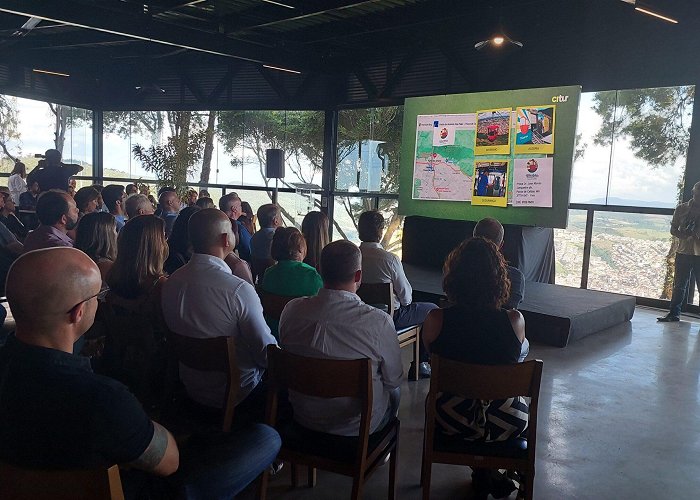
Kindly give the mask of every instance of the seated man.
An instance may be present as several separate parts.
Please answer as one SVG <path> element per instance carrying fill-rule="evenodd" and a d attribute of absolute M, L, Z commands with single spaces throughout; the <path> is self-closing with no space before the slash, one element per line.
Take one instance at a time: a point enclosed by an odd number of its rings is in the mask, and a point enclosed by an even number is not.
<path fill-rule="evenodd" d="M 221 211 L 225 213 L 230 220 L 232 224 L 237 224 L 239 237 L 238 244 L 235 249 L 238 251 L 240 258 L 247 261 L 251 261 L 251 242 L 252 236 L 248 230 L 238 219 L 242 212 L 241 200 L 237 193 L 233 192 L 221 197 L 219 201 L 219 207 Z"/>
<path fill-rule="evenodd" d="M 226 440 L 184 450 L 182 461 L 174 437 L 163 427 L 150 419 L 134 396 L 119 382 L 92 372 L 89 359 L 72 353 L 74 343 L 93 324 L 101 282 L 100 272 L 95 263 L 81 251 L 68 248 L 52 248 L 26 254 L 18 259 L 8 275 L 7 298 L 16 322 L 15 334 L 0 352 L 0 372 L 3 382 L 0 386 L 0 460 L 20 467 L 42 469 L 73 469 L 106 467 L 121 463 L 160 476 L 172 475 L 182 465 L 174 484 L 186 498 L 230 498 L 243 489 L 272 462 L 280 448 L 280 437 L 274 430 L 261 424 L 249 427 Z M 126 498 L 141 494 L 145 478 L 126 471 L 121 474 Z M 61 273 L 55 273 L 56 261 L 61 263 Z"/>
<path fill-rule="evenodd" d="M 473 233 L 473 237 L 482 237 L 494 243 L 501 251 L 503 246 L 504 229 L 500 222 L 494 218 L 484 218 L 479 221 L 474 228 Z M 518 268 L 508 265 L 507 268 L 509 277 L 511 284 L 511 293 L 503 308 L 508 309 L 516 309 L 522 301 L 524 297 L 524 275 Z"/>
<path fill-rule="evenodd" d="M 38 249 L 63 246 L 73 247 L 73 240 L 67 235 L 68 231 L 74 229 L 79 219 L 79 212 L 75 202 L 71 196 L 64 192 L 58 191 L 49 191 L 41 194 L 37 202 L 36 212 L 41 225 L 36 229 L 29 233 L 24 242 L 24 251 L 27 252 Z"/>
<path fill-rule="evenodd" d="M 257 212 L 257 219 L 260 226 L 260 230 L 253 234 L 251 240 L 251 251 L 252 259 L 257 259 L 263 261 L 272 259 L 271 252 L 272 240 L 276 230 L 281 224 L 280 210 L 278 206 L 274 204 L 266 204 L 260 206 Z"/>
<path fill-rule="evenodd" d="M 341 359 L 371 358 L 373 367 L 372 372 L 373 396 L 370 432 L 381 430 L 397 412 L 400 386 L 403 372 L 399 345 L 393 323 L 387 314 L 361 301 L 356 293 L 362 278 L 362 260 L 360 251 L 352 242 L 341 240 L 330 243 L 324 248 L 321 255 L 321 273 L 324 285 L 316 297 L 302 297 L 289 302 L 282 314 L 280 321 L 280 343 L 282 347 L 296 354 L 318 358 Z M 290 401 L 293 407 L 295 420 L 301 425 L 314 431 L 347 436 L 357 436 L 359 432 L 360 409 L 358 401 L 347 398 L 322 399 L 290 393 Z"/>
<path fill-rule="evenodd" d="M 140 194 L 135 194 L 128 197 L 125 202 L 125 208 L 127 216 L 130 219 L 140 215 L 150 215 L 154 213 L 153 205 L 146 195 Z"/>
<path fill-rule="evenodd" d="M 180 211 L 180 200 L 178 195 L 174 188 L 163 188 L 159 194 L 159 204 L 160 212 L 159 216 L 165 221 L 165 227 L 166 237 L 169 237 L 172 231 L 173 226 L 177 218 Z"/>
<path fill-rule="evenodd" d="M 394 294 L 394 325 L 397 330 L 413 325 L 422 324 L 430 311 L 437 308 L 437 305 L 429 302 L 412 302 L 412 288 L 406 277 L 401 261 L 397 256 L 385 250 L 380 243 L 384 228 L 384 217 L 379 211 L 368 211 L 361 214 L 358 223 L 358 231 L 361 244 L 363 278 L 366 283 L 392 283 Z M 422 353 L 419 373 L 421 377 L 430 377 L 430 370 L 427 353 Z M 409 379 L 413 378 L 410 374 L 414 372 L 416 366 L 412 365 L 409 371 Z"/>
<path fill-rule="evenodd" d="M 264 319 L 262 307 L 254 287 L 242 279 L 234 276 L 224 260 L 232 251 L 235 244 L 231 223 L 224 213 L 215 209 L 204 209 L 192 215 L 188 224 L 189 239 L 194 253 L 188 263 L 173 273 L 162 288 L 162 307 L 166 323 L 170 330 L 180 335 L 198 338 L 233 336 L 236 341 L 236 350 L 240 379 L 237 404 L 241 403 L 260 383 L 267 364 L 266 348 L 268 344 L 277 344 Z M 227 377 L 222 373 L 202 372 L 180 365 L 180 377 L 190 398 L 195 402 L 210 408 L 223 408 Z M 255 393 L 262 398 L 257 401 L 251 400 L 250 405 L 261 404 L 260 408 L 250 407 L 252 413 L 263 410 L 263 394 Z"/>
<path fill-rule="evenodd" d="M 102 192 L 102 197 L 107 210 L 115 217 L 117 233 L 118 233 L 125 224 L 125 207 L 124 207 L 126 196 L 124 186 L 113 184 L 105 186 Z"/>

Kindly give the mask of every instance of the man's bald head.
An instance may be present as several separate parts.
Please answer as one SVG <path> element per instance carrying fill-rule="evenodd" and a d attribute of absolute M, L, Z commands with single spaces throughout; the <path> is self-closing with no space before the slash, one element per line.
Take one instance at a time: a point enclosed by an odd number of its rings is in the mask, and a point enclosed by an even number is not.
<path fill-rule="evenodd" d="M 231 248 L 235 245 L 235 241 L 232 231 L 231 222 L 224 212 L 213 208 L 199 210 L 191 217 L 188 223 L 188 232 L 189 240 L 195 253 L 212 254 L 221 252 L 230 253 L 224 249 L 225 245 L 222 235 L 227 235 L 229 240 L 228 242 Z"/>
<path fill-rule="evenodd" d="M 177 192 L 168 190 L 162 193 L 159 198 L 159 202 L 161 209 L 165 212 L 170 212 L 174 213 L 179 212 L 179 208 L 180 202 Z"/>
<path fill-rule="evenodd" d="M 34 336 L 60 334 L 69 325 L 75 337 L 71 342 L 75 340 L 93 324 L 97 303 L 86 306 L 85 300 L 99 293 L 101 286 L 101 276 L 97 265 L 85 254 L 77 249 L 61 247 L 28 252 L 15 261 L 8 272 L 6 286 L 6 293 L 9 305 L 16 322 L 18 339 L 21 335 L 28 333 Z M 84 308 L 81 317 L 74 317 L 79 308 Z M 60 263 L 61 273 L 56 272 L 57 263 Z M 37 280 L 37 275 L 43 278 Z"/>
<path fill-rule="evenodd" d="M 494 243 L 499 247 L 502 244 L 504 236 L 504 229 L 501 223 L 497 219 L 488 217 L 480 220 L 473 229 L 473 237 L 482 237 Z"/>

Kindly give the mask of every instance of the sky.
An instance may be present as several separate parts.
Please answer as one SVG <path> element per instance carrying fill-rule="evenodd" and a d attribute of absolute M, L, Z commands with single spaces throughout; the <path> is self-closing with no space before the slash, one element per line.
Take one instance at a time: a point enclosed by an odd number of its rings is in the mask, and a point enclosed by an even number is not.
<path fill-rule="evenodd" d="M 679 158 L 675 165 L 652 170 L 647 163 L 635 157 L 626 138 L 616 140 L 613 148 L 593 145 L 593 137 L 601 124 L 601 119 L 592 108 L 593 93 L 583 93 L 581 101 L 578 122 L 578 133 L 582 134 L 583 141 L 588 143 L 584 157 L 575 162 L 573 169 L 570 202 L 575 203 L 600 202 L 608 197 L 632 201 L 651 206 L 675 206 L 678 181 L 684 172 L 685 158 Z M 19 115 L 20 140 L 11 142 L 8 146 L 12 152 L 27 155 L 42 153 L 53 146 L 53 117 L 46 102 L 16 98 Z M 105 168 L 119 170 L 134 178 L 154 178 L 131 156 L 131 149 L 134 144 L 150 145 L 152 138 L 135 136 L 123 138 L 115 134 L 105 134 L 104 139 Z M 225 150 L 224 146 L 217 139 L 212 166 L 211 182 L 255 185 L 260 186 L 264 184 L 257 162 L 249 153 L 244 155 L 244 168 L 235 168 L 230 164 L 231 156 Z M 91 163 L 92 159 L 92 133 L 88 126 L 82 125 L 67 132 L 63 157 Z M 293 182 L 298 181 L 288 167 L 286 180 Z M 314 182 L 320 185 L 320 175 L 316 175 Z"/>

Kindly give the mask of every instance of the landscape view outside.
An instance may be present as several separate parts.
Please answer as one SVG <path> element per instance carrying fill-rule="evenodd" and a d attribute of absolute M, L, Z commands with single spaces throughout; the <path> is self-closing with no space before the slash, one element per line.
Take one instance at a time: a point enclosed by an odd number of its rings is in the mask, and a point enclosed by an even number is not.
<path fill-rule="evenodd" d="M 187 172 L 186 181 L 274 188 L 264 176 L 264 150 L 275 146 L 286 151 L 287 174 L 280 185 L 293 188 L 320 189 L 323 146 L 323 112 L 307 111 L 143 112 L 104 112 L 104 177 L 131 178 L 149 184 L 155 191 L 158 174 L 134 156 L 134 145 L 145 149 L 163 147 L 184 135 L 198 141 L 199 154 Z M 579 111 L 576 153 L 572 176 L 571 203 L 672 208 L 677 202 L 684 173 L 695 88 L 683 87 L 583 93 Z M 357 193 L 375 192 L 389 226 L 384 244 L 400 256 L 403 219 L 397 213 L 397 200 L 381 196 L 398 193 L 398 170 L 403 106 L 340 111 L 339 122 L 336 190 L 348 193 L 334 199 L 334 238 L 347 238 L 357 242 L 357 218 L 362 211 L 374 206 L 374 197 L 359 197 Z M 589 288 L 655 298 L 668 298 L 674 260 L 668 256 L 674 242 L 668 233 L 671 216 L 599 212 L 595 214 L 588 284 Z M 37 164 L 35 156 L 60 142 L 65 160 L 84 165 L 84 175 L 92 175 L 92 111 L 7 96 L 0 96 L 0 145 L 5 149 L 0 166 L 0 171 L 9 173 L 13 163 L 10 157 L 21 159 L 31 169 Z M 578 287 L 581 281 L 586 211 L 570 210 L 567 230 L 555 230 L 556 283 Z M 307 210 L 320 207 L 320 197 L 306 194 L 282 193 L 279 198 L 287 224 L 299 224 Z M 238 190 L 255 208 L 271 198 L 267 191 Z M 218 200 L 222 189 L 213 187 L 210 194 Z"/>

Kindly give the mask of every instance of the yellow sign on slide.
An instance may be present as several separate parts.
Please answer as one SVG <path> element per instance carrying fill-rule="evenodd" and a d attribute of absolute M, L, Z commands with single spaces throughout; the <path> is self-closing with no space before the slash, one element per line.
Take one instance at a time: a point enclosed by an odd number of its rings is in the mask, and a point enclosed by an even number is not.
<path fill-rule="evenodd" d="M 500 154 L 510 155 L 511 115 L 512 111 L 511 108 L 499 108 L 497 109 L 492 109 L 477 111 L 476 122 L 475 147 L 474 155 Z"/>
<path fill-rule="evenodd" d="M 508 178 L 509 160 L 500 160 L 498 161 L 475 161 L 474 172 L 474 179 L 472 196 L 471 205 L 482 205 L 506 207 L 508 198 Z"/>

